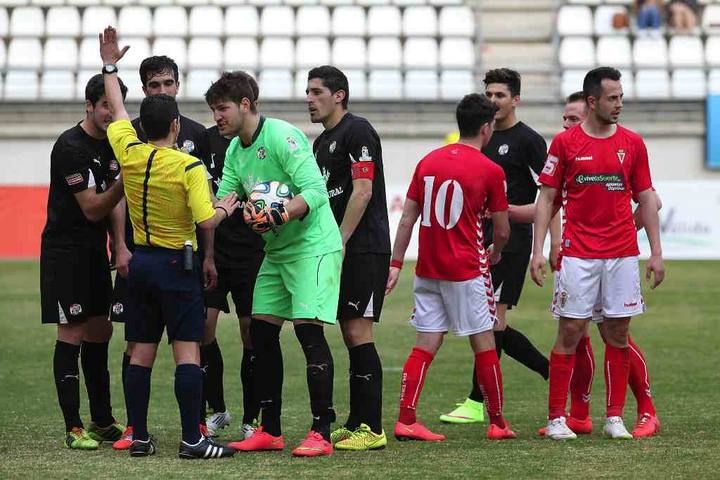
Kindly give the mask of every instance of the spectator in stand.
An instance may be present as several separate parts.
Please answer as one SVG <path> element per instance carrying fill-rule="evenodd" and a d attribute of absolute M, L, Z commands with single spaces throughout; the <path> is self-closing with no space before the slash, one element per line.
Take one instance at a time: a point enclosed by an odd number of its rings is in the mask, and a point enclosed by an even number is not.
<path fill-rule="evenodd" d="M 697 19 L 698 5 L 697 0 L 673 0 L 668 4 L 669 20 L 669 24 L 677 33 L 691 33 L 697 26 Z"/>
<path fill-rule="evenodd" d="M 653 30 L 657 30 L 661 27 L 662 19 L 661 8 L 665 0 L 636 0 L 635 5 L 635 10 L 637 13 L 637 23 L 638 29 L 642 30 L 646 29 Z"/>

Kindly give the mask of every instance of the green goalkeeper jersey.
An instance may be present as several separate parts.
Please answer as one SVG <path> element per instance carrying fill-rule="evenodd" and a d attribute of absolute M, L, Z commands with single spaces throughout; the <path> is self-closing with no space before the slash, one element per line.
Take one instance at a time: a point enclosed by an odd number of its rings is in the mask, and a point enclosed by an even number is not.
<path fill-rule="evenodd" d="M 247 196 L 259 182 L 277 181 L 286 184 L 294 195 L 302 195 L 309 208 L 307 215 L 301 219 L 292 220 L 280 228 L 277 233 L 269 232 L 264 234 L 266 256 L 270 261 L 283 263 L 342 250 L 342 241 L 339 229 L 330 207 L 327 189 L 308 140 L 304 133 L 289 123 L 277 119 L 260 117 L 260 122 L 249 146 L 243 145 L 239 137 L 234 138 L 227 149 L 221 182 L 217 194 L 219 199 L 235 191 L 240 197 Z"/>

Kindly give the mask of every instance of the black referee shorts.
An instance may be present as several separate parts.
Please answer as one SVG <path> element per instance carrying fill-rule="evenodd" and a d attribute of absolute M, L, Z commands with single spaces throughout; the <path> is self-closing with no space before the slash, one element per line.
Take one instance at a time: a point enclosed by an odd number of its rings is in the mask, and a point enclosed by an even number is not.
<path fill-rule="evenodd" d="M 337 317 L 339 321 L 360 318 L 370 318 L 379 323 L 384 300 L 390 262 L 390 254 L 358 253 L 347 253 L 343 261 Z"/>
<path fill-rule="evenodd" d="M 151 343 L 159 343 L 164 330 L 167 329 L 168 342 L 175 340 L 197 342 L 202 341 L 205 319 L 202 289 L 199 279 L 200 271 L 197 257 L 192 271 L 185 271 L 183 267 L 183 252 L 158 248 L 137 246 L 130 263 L 127 284 L 127 295 L 124 307 L 125 339 L 130 342 Z"/>
<path fill-rule="evenodd" d="M 235 309 L 238 317 L 250 317 L 252 312 L 252 306 L 253 292 L 257 276 L 264 257 L 264 253 L 260 252 L 258 254 L 247 258 L 241 265 L 230 267 L 223 267 L 217 263 L 218 279 L 217 287 L 213 290 L 205 293 L 205 307 L 221 310 L 226 313 L 230 312 L 229 304 L 227 298 L 228 293 L 231 294 Z"/>
<path fill-rule="evenodd" d="M 105 250 L 76 247 L 53 247 L 51 248 L 42 248 L 40 262 L 40 279 L 42 323 L 57 324 L 80 323 L 91 317 L 108 315 L 112 285 L 108 258 Z"/>
<path fill-rule="evenodd" d="M 496 303 L 508 305 L 508 310 L 517 305 L 521 295 L 530 258 L 530 250 L 519 252 L 503 252 L 500 262 L 498 264 L 491 266 L 491 273 Z"/>

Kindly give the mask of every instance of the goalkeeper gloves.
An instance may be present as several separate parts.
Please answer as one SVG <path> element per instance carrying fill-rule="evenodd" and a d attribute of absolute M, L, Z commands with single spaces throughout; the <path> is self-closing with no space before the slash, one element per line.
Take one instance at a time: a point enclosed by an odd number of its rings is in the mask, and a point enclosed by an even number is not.
<path fill-rule="evenodd" d="M 269 231 L 272 231 L 277 234 L 277 229 L 289 221 L 289 215 L 283 203 L 272 204 L 274 205 L 263 208 L 259 208 L 249 201 L 245 203 L 243 211 L 244 220 L 252 230 L 259 234 L 263 234 Z"/>

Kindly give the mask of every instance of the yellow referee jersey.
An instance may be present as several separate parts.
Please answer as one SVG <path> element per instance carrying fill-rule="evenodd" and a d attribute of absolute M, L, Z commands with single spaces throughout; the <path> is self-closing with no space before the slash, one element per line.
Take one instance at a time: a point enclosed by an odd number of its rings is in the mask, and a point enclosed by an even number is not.
<path fill-rule="evenodd" d="M 185 241 L 191 240 L 196 251 L 195 223 L 200 223 L 214 216 L 215 212 L 211 202 L 205 170 L 201 161 L 194 157 L 172 148 L 155 146 L 140 141 L 134 128 L 129 120 L 118 120 L 109 125 L 107 135 L 122 171 L 125 195 L 134 232 L 134 241 L 136 245 L 152 246 L 173 249 L 182 249 Z"/>

